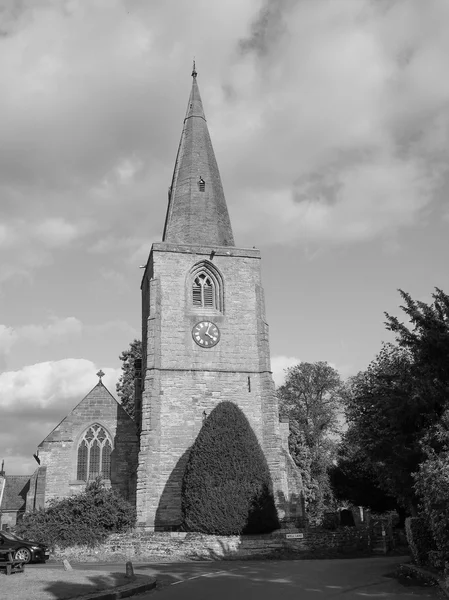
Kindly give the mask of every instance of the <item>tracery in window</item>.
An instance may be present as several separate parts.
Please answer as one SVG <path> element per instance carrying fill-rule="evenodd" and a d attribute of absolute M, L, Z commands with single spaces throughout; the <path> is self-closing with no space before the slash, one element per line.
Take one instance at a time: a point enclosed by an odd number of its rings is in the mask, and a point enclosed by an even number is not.
<path fill-rule="evenodd" d="M 198 308 L 215 309 L 221 311 L 223 310 L 223 285 L 221 275 L 212 263 L 204 261 L 195 267 L 191 273 L 191 300 L 193 307 Z"/>
<path fill-rule="evenodd" d="M 92 424 L 85 432 L 78 446 L 77 461 L 77 480 L 84 481 L 92 480 L 99 476 L 105 479 L 110 479 L 111 466 L 112 441 L 106 430 L 98 424 Z"/>

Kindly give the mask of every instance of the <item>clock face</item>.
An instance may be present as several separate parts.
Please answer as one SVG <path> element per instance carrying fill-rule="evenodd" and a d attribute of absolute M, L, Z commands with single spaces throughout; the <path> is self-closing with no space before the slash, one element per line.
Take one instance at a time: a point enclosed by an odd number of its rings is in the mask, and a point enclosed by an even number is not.
<path fill-rule="evenodd" d="M 220 338 L 220 333 L 218 328 L 213 322 L 204 321 L 200 322 L 193 327 L 192 334 L 194 341 L 200 346 L 206 348 L 210 348 L 214 346 L 219 342 Z"/>

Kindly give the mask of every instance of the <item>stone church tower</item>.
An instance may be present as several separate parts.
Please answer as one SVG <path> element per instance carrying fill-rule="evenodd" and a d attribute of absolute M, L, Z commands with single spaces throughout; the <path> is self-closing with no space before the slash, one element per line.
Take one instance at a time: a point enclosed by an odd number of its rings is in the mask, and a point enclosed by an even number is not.
<path fill-rule="evenodd" d="M 285 447 L 289 424 L 279 423 L 278 406 L 271 372 L 269 344 L 261 276 L 261 257 L 259 249 L 238 248 L 235 244 L 219 172 L 208 130 L 194 67 L 192 86 L 169 194 L 168 207 L 162 241 L 153 244 L 142 282 L 142 316 L 143 330 L 142 389 L 136 403 L 140 442 L 137 489 L 138 524 L 149 530 L 174 530 L 181 524 L 181 482 L 189 451 L 201 428 L 204 419 L 221 401 L 232 401 L 243 411 L 257 436 L 268 463 L 280 517 L 291 511 L 287 506 L 300 506 L 301 480 Z"/>

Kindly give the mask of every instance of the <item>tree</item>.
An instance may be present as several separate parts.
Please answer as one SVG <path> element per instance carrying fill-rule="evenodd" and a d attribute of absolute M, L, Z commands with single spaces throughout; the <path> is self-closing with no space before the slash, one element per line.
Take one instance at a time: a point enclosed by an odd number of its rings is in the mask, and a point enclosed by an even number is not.
<path fill-rule="evenodd" d="M 399 290 L 406 305 L 400 307 L 406 314 L 410 322 L 411 329 L 395 317 L 385 313 L 387 320 L 386 325 L 389 330 L 396 334 L 396 340 L 399 346 L 410 354 L 413 366 L 414 397 L 417 414 L 420 418 L 420 425 L 424 428 L 432 426 L 442 417 L 447 405 L 449 394 L 449 296 L 437 287 L 432 295 L 433 303 L 429 305 L 421 301 L 414 301 L 409 294 Z"/>
<path fill-rule="evenodd" d="M 344 386 L 338 371 L 325 362 L 302 363 L 287 370 L 286 383 L 278 389 L 280 414 L 289 418 L 290 427 L 289 450 L 302 474 L 306 506 L 309 517 L 312 521 L 320 522 L 325 508 L 333 504 L 332 492 L 329 482 L 328 471 L 336 450 L 336 436 L 339 432 L 344 390 Z"/>
<path fill-rule="evenodd" d="M 415 487 L 421 502 L 421 513 L 429 527 L 438 552 L 433 552 L 433 566 L 444 568 L 449 552 L 449 507 L 448 503 L 449 493 L 449 409 L 443 415 L 440 421 L 425 434 L 422 443 L 425 459 L 419 466 L 418 472 L 414 474 Z"/>
<path fill-rule="evenodd" d="M 346 409 L 346 416 L 349 426 L 346 437 L 351 436 L 356 443 L 373 472 L 382 490 L 393 497 L 413 515 L 417 514 L 419 499 L 414 484 L 414 475 L 425 458 L 422 441 L 427 431 L 438 423 L 447 405 L 449 388 L 449 298 L 438 288 L 433 296 L 434 303 L 430 306 L 422 302 L 413 301 L 409 295 L 399 290 L 406 304 L 401 307 L 411 321 L 409 327 L 386 313 L 386 327 L 396 334 L 396 344 L 384 344 L 380 353 L 364 372 L 351 379 Z"/>
<path fill-rule="evenodd" d="M 116 386 L 116 390 L 120 398 L 123 407 L 131 417 L 134 417 L 135 402 L 134 389 L 135 371 L 134 360 L 142 358 L 142 344 L 140 340 L 134 339 L 127 350 L 123 351 L 119 357 L 122 362 L 122 373 Z"/>
<path fill-rule="evenodd" d="M 349 502 L 353 505 L 368 508 L 374 512 L 381 513 L 396 510 L 405 517 L 395 498 L 386 494 L 380 486 L 376 473 L 371 463 L 367 460 L 362 448 L 353 437 L 354 430 L 349 430 L 344 437 L 338 448 L 336 460 L 329 470 L 330 482 L 334 496 L 337 500 Z"/>
<path fill-rule="evenodd" d="M 355 446 L 380 487 L 387 495 L 391 495 L 413 514 L 416 508 L 417 502 L 412 475 L 423 457 L 418 435 L 420 414 L 416 414 L 416 407 L 413 392 L 412 364 L 409 352 L 391 344 L 384 344 L 381 351 L 365 372 L 360 373 L 348 382 L 349 392 L 346 403 L 346 417 L 348 424 L 348 430 L 344 437 L 344 442 Z"/>
<path fill-rule="evenodd" d="M 209 415 L 191 449 L 182 482 L 182 508 L 184 529 L 211 534 L 228 535 L 246 533 L 263 533 L 272 531 L 279 527 L 273 495 L 272 483 L 266 459 L 255 435 L 242 411 L 231 402 L 221 402 Z"/>

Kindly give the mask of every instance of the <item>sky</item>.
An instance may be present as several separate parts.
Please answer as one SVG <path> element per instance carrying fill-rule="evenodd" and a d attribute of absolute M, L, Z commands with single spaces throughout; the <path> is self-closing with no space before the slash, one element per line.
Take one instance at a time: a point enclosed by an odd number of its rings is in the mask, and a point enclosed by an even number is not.
<path fill-rule="evenodd" d="M 428 303 L 436 286 L 448 292 L 449 210 L 448 204 L 449 80 L 447 76 L 449 2 L 443 0 L 167 0 L 0 0 L 0 454 L 8 474 L 32 473 L 37 465 L 32 457 L 39 443 L 97 382 L 97 369 L 105 371 L 104 383 L 113 394 L 120 371 L 119 355 L 140 332 L 140 280 L 152 243 L 161 240 L 170 182 L 190 90 L 192 61 L 195 56 L 202 99 L 222 179 L 237 247 L 260 247 L 275 383 L 282 384 L 285 368 L 301 362 L 329 361 L 344 378 L 365 369 L 391 335 L 385 328 L 385 312 L 401 317 L 399 288 Z"/>

